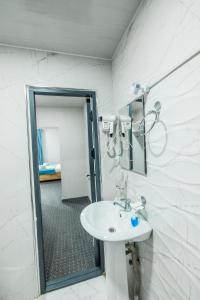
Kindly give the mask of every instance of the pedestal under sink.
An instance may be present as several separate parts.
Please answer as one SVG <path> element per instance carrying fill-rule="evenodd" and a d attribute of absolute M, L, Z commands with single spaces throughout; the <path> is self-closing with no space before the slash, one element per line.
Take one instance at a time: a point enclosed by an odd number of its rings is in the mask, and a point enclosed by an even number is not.
<path fill-rule="evenodd" d="M 134 214 L 134 211 L 126 212 L 122 211 L 118 206 L 114 205 L 113 201 L 102 201 L 100 202 L 92 203 L 83 210 L 80 217 L 82 226 L 89 234 L 98 239 L 104 241 L 105 257 L 106 280 L 107 290 L 107 300 L 129 300 L 128 291 L 128 286 L 125 251 L 125 243 L 129 241 L 136 242 L 143 241 L 149 238 L 152 230 L 151 225 L 146 221 L 140 218 L 138 225 L 134 228 L 131 222 L 131 218 Z"/>

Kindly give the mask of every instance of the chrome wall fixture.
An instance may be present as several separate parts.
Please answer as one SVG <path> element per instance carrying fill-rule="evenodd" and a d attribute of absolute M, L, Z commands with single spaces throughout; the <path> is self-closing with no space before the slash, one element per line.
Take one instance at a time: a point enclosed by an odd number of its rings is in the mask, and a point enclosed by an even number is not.
<path fill-rule="evenodd" d="M 161 107 L 161 103 L 158 101 L 156 101 L 154 105 L 154 109 L 147 112 L 147 113 L 141 121 L 139 125 L 139 129 L 140 135 L 145 135 L 149 133 L 151 131 L 155 125 L 159 120 L 160 113 Z M 146 117 L 150 115 L 154 115 L 155 117 L 151 125 L 147 131 L 144 130 L 145 123 Z"/>
<path fill-rule="evenodd" d="M 194 54 L 190 56 L 182 62 L 175 67 L 173 68 L 167 73 L 155 82 L 153 84 L 144 86 L 137 82 L 137 83 L 134 82 L 131 87 L 131 91 L 130 92 L 136 95 L 140 92 L 143 94 L 148 94 L 151 90 L 152 89 L 159 84 L 164 80 L 170 76 L 179 69 L 183 67 L 186 64 L 195 58 L 199 55 L 200 55 L 200 50 L 194 53 Z"/>
<path fill-rule="evenodd" d="M 161 103 L 158 101 L 156 101 L 154 105 L 154 109 L 150 110 L 146 113 L 142 119 L 143 120 L 135 121 L 137 122 L 132 121 L 132 132 L 133 132 L 139 136 L 144 136 L 148 134 L 153 129 L 155 125 L 159 120 L 161 108 Z M 147 117 L 152 115 L 153 116 L 154 114 L 154 119 L 153 119 L 151 124 L 148 129 L 147 131 L 145 128 L 145 122 Z"/>
<path fill-rule="evenodd" d="M 150 90 L 150 88 L 149 87 L 144 85 L 144 86 L 139 83 L 134 82 L 131 86 L 130 93 L 136 95 L 138 95 L 140 93 L 144 94 L 148 94 Z"/>

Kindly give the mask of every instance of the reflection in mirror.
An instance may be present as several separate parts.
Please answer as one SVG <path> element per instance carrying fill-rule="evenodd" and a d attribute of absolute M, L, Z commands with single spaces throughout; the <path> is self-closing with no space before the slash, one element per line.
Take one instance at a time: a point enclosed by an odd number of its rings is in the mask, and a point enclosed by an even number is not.
<path fill-rule="evenodd" d="M 143 119 L 144 121 L 144 98 L 142 97 L 137 99 L 129 104 L 130 110 L 130 114 L 132 121 L 132 136 L 131 134 L 132 142 L 132 170 L 135 172 L 142 174 L 146 174 L 146 156 L 145 135 L 145 121 L 142 122 Z M 142 123 L 142 127 L 141 125 L 141 121 Z"/>
<path fill-rule="evenodd" d="M 129 170 L 131 169 L 131 129 L 123 130 L 122 129 L 122 125 L 125 120 L 126 122 L 127 117 L 129 117 L 129 106 L 127 105 L 120 109 L 119 113 L 120 123 L 120 143 L 122 143 L 121 152 L 120 164 L 122 167 L 123 168 Z"/>
<path fill-rule="evenodd" d="M 144 97 L 140 97 L 121 109 L 120 108 L 119 115 L 125 114 L 131 118 L 131 128 L 130 132 L 127 136 L 125 147 L 123 142 L 123 148 L 127 149 L 123 153 L 120 164 L 122 168 L 124 168 L 140 174 L 145 175 L 146 173 L 146 155 L 145 134 L 145 130 L 144 109 Z"/>

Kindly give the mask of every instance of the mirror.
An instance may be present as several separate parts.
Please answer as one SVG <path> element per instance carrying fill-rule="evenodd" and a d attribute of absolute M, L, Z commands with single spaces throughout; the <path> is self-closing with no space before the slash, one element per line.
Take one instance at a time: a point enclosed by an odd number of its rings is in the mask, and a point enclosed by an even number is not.
<path fill-rule="evenodd" d="M 131 129 L 128 129 L 125 133 L 123 137 L 121 133 L 120 136 L 120 142 L 122 143 L 121 148 L 122 149 L 121 152 L 120 164 L 124 169 L 131 170 L 131 160 L 132 162 L 131 153 Z M 119 111 L 119 115 L 120 119 L 124 119 L 130 115 L 129 110 L 129 105 L 122 107 Z M 121 127 L 120 130 L 121 132 Z"/>
<path fill-rule="evenodd" d="M 144 97 L 142 96 L 129 103 L 129 104 L 119 110 L 119 118 L 126 116 L 131 118 L 131 129 L 127 130 L 125 136 L 121 138 L 123 145 L 123 151 L 121 157 L 120 164 L 122 168 L 144 175 L 145 175 L 147 170 L 146 167 L 146 153 L 145 132 L 144 109 Z"/>

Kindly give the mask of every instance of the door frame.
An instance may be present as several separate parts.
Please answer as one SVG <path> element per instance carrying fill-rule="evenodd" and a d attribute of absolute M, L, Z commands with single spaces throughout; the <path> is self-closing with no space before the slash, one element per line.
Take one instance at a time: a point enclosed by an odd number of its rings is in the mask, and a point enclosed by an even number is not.
<path fill-rule="evenodd" d="M 61 88 L 55 87 L 42 87 L 26 86 L 27 110 L 27 124 L 29 151 L 30 182 L 31 186 L 32 209 L 33 213 L 35 244 L 35 252 L 37 267 L 37 275 L 39 283 L 39 293 L 43 294 L 49 291 L 70 285 L 92 278 L 102 275 L 104 271 L 104 253 L 103 242 L 97 240 L 97 246 L 99 250 L 100 265 L 89 271 L 84 271 L 74 275 L 71 275 L 58 279 L 52 281 L 48 284 L 45 279 L 45 265 L 44 258 L 43 235 L 41 201 L 40 187 L 38 167 L 38 158 L 37 135 L 36 112 L 35 96 L 38 95 L 64 96 L 75 97 L 83 97 L 87 99 L 87 108 L 88 140 L 88 144 L 90 141 L 89 149 L 91 149 L 91 140 L 93 143 L 93 151 L 95 151 L 95 158 L 93 157 L 95 161 L 95 191 L 92 192 L 92 201 L 101 201 L 101 173 L 100 162 L 99 143 L 98 120 L 96 100 L 96 93 L 95 91 L 80 89 Z M 92 109 L 90 119 L 88 117 L 88 103 L 91 103 Z M 92 157 L 90 152 L 89 156 L 90 166 Z"/>

